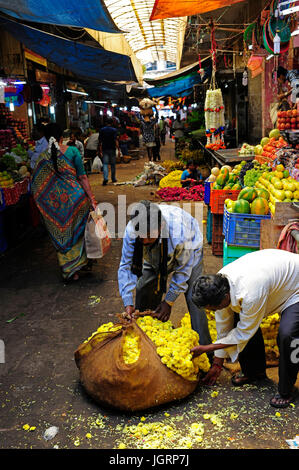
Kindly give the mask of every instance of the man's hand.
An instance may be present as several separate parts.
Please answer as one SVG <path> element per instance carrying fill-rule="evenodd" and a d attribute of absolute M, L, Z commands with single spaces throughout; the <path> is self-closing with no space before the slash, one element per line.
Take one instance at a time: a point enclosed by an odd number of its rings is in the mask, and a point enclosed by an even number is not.
<path fill-rule="evenodd" d="M 204 345 L 200 345 L 198 346 L 197 346 L 193 348 L 192 348 L 190 352 L 193 354 L 193 358 L 194 358 L 201 355 L 202 354 L 206 352 L 206 346 Z"/>
<path fill-rule="evenodd" d="M 126 306 L 125 309 L 125 313 L 123 315 L 124 318 L 130 321 L 132 321 L 132 320 L 134 317 L 135 308 L 132 306 Z"/>
<path fill-rule="evenodd" d="M 202 381 L 203 384 L 210 385 L 214 385 L 216 382 L 220 374 L 222 369 L 217 364 L 213 364 L 207 374 Z"/>
<path fill-rule="evenodd" d="M 165 322 L 169 319 L 171 312 L 171 307 L 166 301 L 162 301 L 158 306 L 155 312 L 157 315 L 157 317 L 160 321 Z"/>

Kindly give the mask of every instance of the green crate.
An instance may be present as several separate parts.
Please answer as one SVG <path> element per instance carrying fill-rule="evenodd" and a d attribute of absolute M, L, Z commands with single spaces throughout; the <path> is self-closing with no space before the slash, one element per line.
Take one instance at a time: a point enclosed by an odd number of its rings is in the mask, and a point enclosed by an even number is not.
<path fill-rule="evenodd" d="M 243 246 L 236 246 L 228 245 L 226 241 L 224 239 L 223 246 L 223 266 L 224 266 L 247 254 L 250 253 L 260 250 L 257 248 L 250 248 Z"/>

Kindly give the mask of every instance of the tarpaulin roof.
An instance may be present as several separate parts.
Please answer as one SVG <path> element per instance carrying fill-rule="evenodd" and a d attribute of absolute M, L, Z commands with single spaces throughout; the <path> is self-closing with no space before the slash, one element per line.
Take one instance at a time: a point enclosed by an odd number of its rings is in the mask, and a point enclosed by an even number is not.
<path fill-rule="evenodd" d="M 0 0 L 0 9 L 7 14 L 21 20 L 76 27 L 85 27 L 112 33 L 120 32 L 111 17 L 103 1 L 101 0 L 85 0 L 81 2 L 75 0 Z"/>
<path fill-rule="evenodd" d="M 66 69 L 71 71 L 79 77 L 102 80 L 121 81 L 132 81 L 136 82 L 136 76 L 130 59 L 128 56 L 115 53 L 59 37 L 19 23 L 4 18 L 0 18 L 0 25 L 4 28 L 27 47 L 52 62 Z"/>
<path fill-rule="evenodd" d="M 201 83 L 201 78 L 199 74 L 191 75 L 183 78 L 179 80 L 176 80 L 167 84 L 163 86 L 148 88 L 147 91 L 152 98 L 164 96 L 177 96 L 181 93 L 191 88 L 196 84 Z"/>
<path fill-rule="evenodd" d="M 244 0 L 212 0 L 208 1 L 188 0 L 175 0 L 177 1 L 169 0 L 155 0 L 155 2 L 150 18 L 151 21 L 161 19 L 194 15 L 211 11 L 243 1 Z"/>
<path fill-rule="evenodd" d="M 199 61 L 184 67 L 180 69 L 162 76 L 160 76 L 154 79 L 152 78 L 144 78 L 145 82 L 151 85 L 158 86 L 167 82 L 177 79 L 181 78 L 184 76 L 188 75 L 193 72 L 197 72 L 199 69 Z M 209 56 L 201 60 L 202 63 L 209 59 L 211 57 Z"/>

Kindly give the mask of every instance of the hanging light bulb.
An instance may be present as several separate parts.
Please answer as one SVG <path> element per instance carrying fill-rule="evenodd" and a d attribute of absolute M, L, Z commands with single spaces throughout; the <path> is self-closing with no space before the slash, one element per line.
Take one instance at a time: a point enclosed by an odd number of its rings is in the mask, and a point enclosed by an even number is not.
<path fill-rule="evenodd" d="M 248 75 L 246 69 L 245 69 L 243 73 L 242 80 L 242 84 L 243 86 L 247 86 L 248 84 Z"/>
<path fill-rule="evenodd" d="M 274 54 L 280 54 L 280 36 L 278 34 L 278 30 L 277 30 L 275 35 L 274 38 L 273 43 L 274 41 Z"/>
<path fill-rule="evenodd" d="M 12 113 L 13 112 L 15 108 L 14 105 L 13 101 L 10 101 L 9 105 L 9 109 Z"/>

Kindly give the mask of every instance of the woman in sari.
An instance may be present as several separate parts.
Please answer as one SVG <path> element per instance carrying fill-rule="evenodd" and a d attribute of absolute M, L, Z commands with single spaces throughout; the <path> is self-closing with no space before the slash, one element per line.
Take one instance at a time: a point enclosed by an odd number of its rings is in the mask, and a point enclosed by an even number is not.
<path fill-rule="evenodd" d="M 52 123 L 46 126 L 45 136 L 49 144 L 48 149 L 39 156 L 32 178 L 32 193 L 37 206 L 43 218 L 46 227 L 56 250 L 63 280 L 79 280 L 78 271 L 87 269 L 89 264 L 86 254 L 84 242 L 84 232 L 91 205 L 95 210 L 97 203 L 92 192 L 85 171 L 80 153 L 76 147 L 62 145 L 62 131 L 57 124 Z"/>

